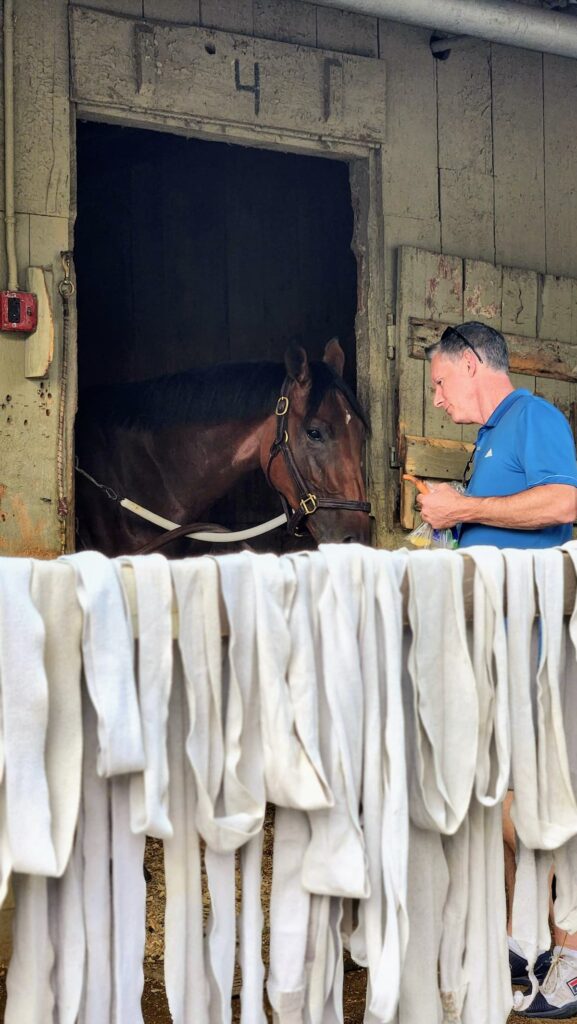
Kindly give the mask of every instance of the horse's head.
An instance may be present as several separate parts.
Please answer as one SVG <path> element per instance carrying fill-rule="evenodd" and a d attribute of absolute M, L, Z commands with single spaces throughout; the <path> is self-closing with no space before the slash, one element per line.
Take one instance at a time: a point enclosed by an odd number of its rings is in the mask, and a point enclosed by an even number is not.
<path fill-rule="evenodd" d="M 288 403 L 280 400 L 272 429 L 264 439 L 261 458 L 270 482 L 285 499 L 293 510 L 298 510 L 304 493 L 310 496 L 305 508 L 309 513 L 318 499 L 321 505 L 311 514 L 304 515 L 303 522 L 317 542 L 355 542 L 368 543 L 370 538 L 370 522 L 367 510 L 342 507 L 344 503 L 362 503 L 366 501 L 362 467 L 362 455 L 366 424 L 359 405 L 342 378 L 344 354 L 338 340 L 334 339 L 326 345 L 322 362 L 310 364 L 304 348 L 291 346 L 285 354 L 287 381 L 286 396 Z"/>

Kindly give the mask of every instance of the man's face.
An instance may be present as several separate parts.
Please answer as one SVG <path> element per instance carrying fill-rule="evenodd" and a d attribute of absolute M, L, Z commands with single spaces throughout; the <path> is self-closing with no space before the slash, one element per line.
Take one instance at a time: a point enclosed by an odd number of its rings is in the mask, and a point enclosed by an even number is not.
<path fill-rule="evenodd" d="M 456 358 L 449 358 L 442 354 L 437 353 L 432 356 L 430 366 L 433 389 L 433 402 L 435 407 L 443 409 L 455 423 L 469 423 L 474 422 L 473 415 L 474 408 L 471 377 L 468 371 L 468 361 L 464 352 Z"/>

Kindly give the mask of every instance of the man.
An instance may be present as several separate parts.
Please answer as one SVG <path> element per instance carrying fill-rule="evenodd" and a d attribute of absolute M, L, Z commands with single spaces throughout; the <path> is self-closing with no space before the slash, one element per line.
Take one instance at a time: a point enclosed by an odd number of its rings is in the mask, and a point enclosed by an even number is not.
<path fill-rule="evenodd" d="M 567 420 L 553 405 L 521 388 L 515 389 L 508 375 L 508 351 L 502 333 L 477 321 L 447 328 L 438 343 L 428 349 L 435 407 L 444 409 L 455 423 L 480 423 L 474 452 L 466 471 L 473 470 L 464 495 L 447 484 L 437 484 L 434 490 L 417 498 L 423 520 L 436 529 L 458 527 L 460 548 L 484 544 L 504 548 L 540 548 L 561 545 L 572 538 L 572 524 L 577 518 L 577 464 L 574 441 Z M 567 982 L 577 976 L 577 935 L 569 936 L 555 928 L 555 952 L 564 956 L 522 1017 L 577 1019 L 577 997 Z M 507 875 L 510 894 L 514 886 L 515 860 L 515 834 L 508 812 L 510 800 L 503 811 Z M 528 966 L 514 937 L 509 939 L 512 980 L 522 983 Z M 539 981 L 544 981 L 550 961 L 549 953 L 540 957 L 535 968 Z"/>
<path fill-rule="evenodd" d="M 444 409 L 455 423 L 479 423 L 481 427 L 476 442 L 472 475 L 465 495 L 461 495 L 448 484 L 438 484 L 434 491 L 419 498 L 422 518 L 437 530 L 463 523 L 458 546 L 465 547 L 476 544 L 528 548 L 556 546 L 572 538 L 572 522 L 577 518 L 577 465 L 572 435 L 565 417 L 548 402 L 523 389 L 515 389 L 508 376 L 508 355 L 505 340 L 499 331 L 480 323 L 470 322 L 455 328 L 447 328 L 438 344 L 428 349 L 435 406 Z"/>

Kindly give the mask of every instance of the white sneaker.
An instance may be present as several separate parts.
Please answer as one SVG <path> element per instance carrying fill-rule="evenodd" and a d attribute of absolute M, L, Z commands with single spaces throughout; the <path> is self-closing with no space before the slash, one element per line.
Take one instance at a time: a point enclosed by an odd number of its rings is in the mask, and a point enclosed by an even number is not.
<path fill-rule="evenodd" d="M 577 1020 L 577 957 L 560 954 L 554 954 L 549 972 L 542 983 L 538 992 L 530 1004 L 522 1010 L 516 1011 L 520 1017 L 528 1018 Z"/>

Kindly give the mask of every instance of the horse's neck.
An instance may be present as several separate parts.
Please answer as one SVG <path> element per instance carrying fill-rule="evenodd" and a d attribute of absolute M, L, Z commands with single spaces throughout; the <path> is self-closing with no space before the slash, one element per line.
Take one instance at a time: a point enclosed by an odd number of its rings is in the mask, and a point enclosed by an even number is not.
<path fill-rule="evenodd" d="M 168 429 L 154 436 L 150 435 L 143 439 L 141 455 L 143 467 L 152 463 L 157 472 L 145 472 L 151 494 L 150 500 L 162 503 L 168 516 L 178 519 L 185 515 L 192 519 L 219 499 L 246 474 L 259 467 L 261 433 L 265 420 L 253 421 L 247 423 L 209 424 L 198 423 Z"/>

